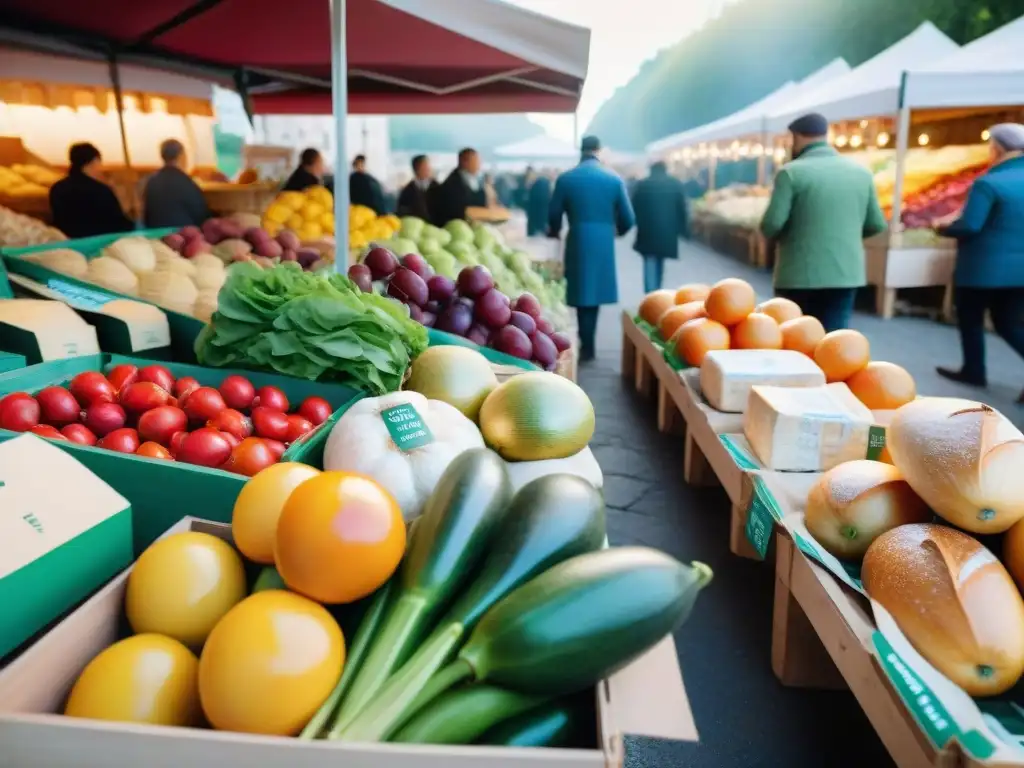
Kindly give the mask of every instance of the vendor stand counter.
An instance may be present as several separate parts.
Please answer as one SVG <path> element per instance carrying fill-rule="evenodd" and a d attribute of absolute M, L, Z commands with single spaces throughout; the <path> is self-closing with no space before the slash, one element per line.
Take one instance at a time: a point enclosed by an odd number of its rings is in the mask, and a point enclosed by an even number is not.
<path fill-rule="evenodd" d="M 956 258 L 956 241 L 944 237 L 933 244 L 917 244 L 909 241 L 905 233 L 884 233 L 865 241 L 867 282 L 876 288 L 876 313 L 887 320 L 894 316 L 897 289 L 941 286 L 945 288 L 944 314 L 948 320 L 951 304 L 951 281 Z"/>

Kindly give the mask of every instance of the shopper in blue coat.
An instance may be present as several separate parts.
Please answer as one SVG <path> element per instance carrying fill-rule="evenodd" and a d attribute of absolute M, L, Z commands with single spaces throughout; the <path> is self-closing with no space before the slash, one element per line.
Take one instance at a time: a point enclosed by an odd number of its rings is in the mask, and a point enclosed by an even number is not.
<path fill-rule="evenodd" d="M 958 250 L 953 279 L 954 295 L 963 354 L 963 367 L 959 370 L 937 368 L 938 373 L 951 380 L 982 387 L 986 385 L 984 315 L 989 310 L 995 331 L 1020 355 L 1024 358 L 1024 124 L 1001 124 L 990 129 L 992 167 L 987 173 L 975 180 L 959 218 L 947 226 L 938 228 L 940 233 L 958 240 Z M 1019 401 L 1024 403 L 1024 391 Z"/>
<path fill-rule="evenodd" d="M 595 342 L 599 305 L 618 303 L 615 253 L 616 237 L 624 235 L 636 224 L 634 214 L 625 185 L 620 177 L 602 165 L 597 156 L 601 146 L 596 136 L 584 137 L 581 145 L 582 159 L 578 166 L 564 173 L 557 180 L 549 209 L 549 237 L 560 237 L 564 215 L 568 220 L 569 227 L 564 252 L 564 268 L 567 286 L 567 303 L 576 308 L 581 348 L 581 360 L 592 360 L 595 355 Z"/>
<path fill-rule="evenodd" d="M 527 236 L 542 235 L 546 232 L 552 194 L 552 186 L 547 174 L 542 172 L 534 178 L 527 192 Z"/>

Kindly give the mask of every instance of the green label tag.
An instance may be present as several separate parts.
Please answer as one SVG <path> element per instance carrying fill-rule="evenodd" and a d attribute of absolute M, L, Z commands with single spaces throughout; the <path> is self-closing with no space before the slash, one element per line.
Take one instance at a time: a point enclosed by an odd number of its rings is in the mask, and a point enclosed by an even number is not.
<path fill-rule="evenodd" d="M 955 737 L 975 758 L 988 759 L 995 751 L 995 746 L 981 733 L 975 730 L 965 733 L 960 728 L 941 701 L 912 668 L 904 661 L 880 632 L 876 631 L 872 638 L 877 657 L 889 680 L 909 711 L 932 743 L 939 748 L 943 748 Z"/>
<path fill-rule="evenodd" d="M 766 556 L 769 546 L 775 522 L 781 522 L 783 516 L 773 495 L 764 484 L 760 477 L 754 477 L 754 494 L 747 512 L 747 522 L 745 528 L 745 533 L 748 540 L 762 558 Z"/>
<path fill-rule="evenodd" d="M 886 431 L 884 427 L 878 426 L 872 426 L 869 431 L 869 441 L 866 459 L 877 461 L 886 445 Z"/>
<path fill-rule="evenodd" d="M 55 278 L 49 278 L 46 282 L 47 288 L 62 295 L 74 307 L 85 310 L 96 310 L 115 299 L 112 296 L 69 283 Z"/>
<path fill-rule="evenodd" d="M 719 435 L 720 441 L 729 453 L 739 468 L 748 471 L 754 471 L 760 469 L 760 467 L 753 457 L 740 445 L 728 435 Z"/>
<path fill-rule="evenodd" d="M 408 452 L 433 442 L 433 435 L 421 416 L 411 403 L 405 403 L 382 411 L 381 416 L 395 445 L 402 451 Z"/>

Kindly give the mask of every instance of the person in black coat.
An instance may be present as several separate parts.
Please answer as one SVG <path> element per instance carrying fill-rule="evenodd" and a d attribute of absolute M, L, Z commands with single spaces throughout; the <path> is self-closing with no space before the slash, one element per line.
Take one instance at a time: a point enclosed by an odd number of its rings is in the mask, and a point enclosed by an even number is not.
<path fill-rule="evenodd" d="M 682 182 L 669 175 L 664 162 L 656 162 L 651 167 L 650 176 L 636 184 L 632 197 L 632 203 L 636 218 L 637 234 L 633 249 L 643 256 L 645 294 L 658 289 L 662 286 L 664 259 L 677 259 L 679 238 L 689 238 L 689 230 L 685 188 Z"/>
<path fill-rule="evenodd" d="M 546 173 L 541 173 L 534 178 L 527 192 L 527 235 L 532 237 L 542 235 L 546 232 L 548 221 L 548 216 L 552 194 L 552 182 Z"/>
<path fill-rule="evenodd" d="M 69 171 L 67 176 L 54 184 L 49 191 L 49 200 L 54 226 L 72 239 L 134 230 L 134 223 L 124 213 L 120 203 L 111 187 L 99 180 L 102 160 L 100 152 L 93 144 L 79 142 L 71 147 L 69 153 Z"/>
<path fill-rule="evenodd" d="M 323 185 L 324 167 L 324 161 L 319 151 L 313 148 L 307 148 L 300 154 L 300 164 L 290 176 L 283 187 L 283 191 L 303 191 L 310 187 Z"/>
<path fill-rule="evenodd" d="M 201 190 L 192 178 L 185 172 L 186 160 L 184 146 L 176 139 L 168 139 L 161 144 L 160 153 L 165 166 L 149 178 L 144 190 L 144 220 L 147 228 L 199 226 L 212 215 Z"/>
<path fill-rule="evenodd" d="M 433 173 L 429 159 L 426 155 L 417 155 L 412 160 L 412 166 L 414 177 L 402 190 L 399 196 L 397 204 L 397 215 L 417 217 L 428 222 L 433 222 L 432 207 L 440 186 L 433 177 Z"/>
<path fill-rule="evenodd" d="M 379 181 L 365 170 L 366 160 L 365 156 L 361 154 L 356 156 L 352 164 L 353 170 L 350 176 L 350 204 L 355 205 L 360 205 L 373 209 L 378 216 L 386 214 L 383 190 Z"/>
<path fill-rule="evenodd" d="M 486 207 L 487 201 L 485 189 L 479 177 L 480 159 L 476 150 L 467 148 L 460 151 L 458 157 L 458 167 L 452 171 L 437 191 L 437 201 L 434 210 L 437 226 L 444 226 L 447 222 L 458 219 L 465 220 L 467 207 Z"/>

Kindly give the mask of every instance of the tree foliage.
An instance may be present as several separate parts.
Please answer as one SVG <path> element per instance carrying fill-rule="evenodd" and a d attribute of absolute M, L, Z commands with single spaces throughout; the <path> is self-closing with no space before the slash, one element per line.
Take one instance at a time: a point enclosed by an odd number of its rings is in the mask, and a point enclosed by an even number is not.
<path fill-rule="evenodd" d="M 854 67 L 895 43 L 928 19 L 961 45 L 1024 14 L 1024 0 L 740 0 L 725 7 L 720 16 L 645 63 L 637 75 L 602 105 L 586 132 L 597 134 L 605 144 L 623 150 L 640 150 L 650 141 L 718 119 L 760 99 L 787 81 L 801 79 L 840 56 Z"/>

